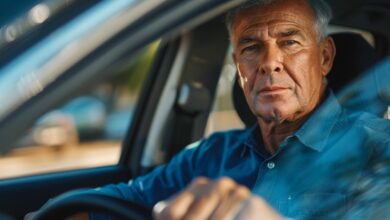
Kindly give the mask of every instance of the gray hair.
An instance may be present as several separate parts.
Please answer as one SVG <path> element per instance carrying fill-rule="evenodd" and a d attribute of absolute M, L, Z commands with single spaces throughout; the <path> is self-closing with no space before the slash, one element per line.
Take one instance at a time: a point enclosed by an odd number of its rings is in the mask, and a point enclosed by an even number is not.
<path fill-rule="evenodd" d="M 332 13 L 331 9 L 327 3 L 323 0 L 306 0 L 306 1 L 313 11 L 315 16 L 315 25 L 317 36 L 318 41 L 324 40 L 327 36 L 327 30 L 329 22 L 332 17 Z M 249 8 L 257 6 L 268 5 L 279 0 L 249 0 L 241 5 L 229 11 L 226 17 L 226 24 L 230 34 L 232 33 L 232 26 L 236 15 L 240 12 Z"/>

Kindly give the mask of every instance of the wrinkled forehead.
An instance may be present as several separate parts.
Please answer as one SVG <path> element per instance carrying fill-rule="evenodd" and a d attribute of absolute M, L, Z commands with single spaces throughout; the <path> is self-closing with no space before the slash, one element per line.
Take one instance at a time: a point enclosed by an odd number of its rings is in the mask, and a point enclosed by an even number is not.
<path fill-rule="evenodd" d="M 309 5 L 307 4 L 305 0 L 285 0 L 281 1 L 277 1 L 268 5 L 256 6 L 243 10 L 236 14 L 233 21 L 232 26 L 232 37 L 234 37 L 249 29 L 259 28 L 270 28 L 274 26 L 279 23 L 282 23 L 286 25 L 292 25 L 298 27 L 307 32 L 315 32 L 315 16 L 313 11 Z"/>

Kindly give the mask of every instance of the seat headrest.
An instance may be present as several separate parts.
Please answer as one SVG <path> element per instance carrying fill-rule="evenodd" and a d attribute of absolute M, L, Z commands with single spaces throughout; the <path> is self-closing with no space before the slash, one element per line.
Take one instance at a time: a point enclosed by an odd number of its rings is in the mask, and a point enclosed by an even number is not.
<path fill-rule="evenodd" d="M 360 34 L 352 33 L 338 33 L 331 35 L 335 43 L 336 47 L 336 56 L 333 65 L 332 69 L 327 76 L 328 82 L 328 86 L 336 93 L 346 85 L 359 76 L 359 75 L 367 70 L 377 62 L 379 58 L 375 50 Z"/>
<path fill-rule="evenodd" d="M 357 78 L 361 73 L 365 71 L 379 60 L 374 48 L 359 34 L 355 33 L 338 33 L 330 35 L 334 40 L 337 52 L 332 69 L 328 75 L 328 86 L 336 92 L 353 80 Z M 255 117 L 250 110 L 246 102 L 245 97 L 240 87 L 238 78 L 237 76 L 233 86 L 233 104 L 239 116 L 246 126 L 247 127 L 253 126 L 257 121 Z"/>

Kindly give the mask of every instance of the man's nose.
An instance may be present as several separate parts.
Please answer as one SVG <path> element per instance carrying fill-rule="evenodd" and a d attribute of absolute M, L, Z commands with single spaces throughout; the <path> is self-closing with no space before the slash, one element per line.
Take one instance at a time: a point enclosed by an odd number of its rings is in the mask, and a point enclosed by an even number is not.
<path fill-rule="evenodd" d="M 261 57 L 259 61 L 259 69 L 260 73 L 265 74 L 278 73 L 282 71 L 283 69 L 283 63 L 282 65 L 283 56 L 282 51 L 277 46 L 273 45 L 270 45 L 266 46 Z"/>

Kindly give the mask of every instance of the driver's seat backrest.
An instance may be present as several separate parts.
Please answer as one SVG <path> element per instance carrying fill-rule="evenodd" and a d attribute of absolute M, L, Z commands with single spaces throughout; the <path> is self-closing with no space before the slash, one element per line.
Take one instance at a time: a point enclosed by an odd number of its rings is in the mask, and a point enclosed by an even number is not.
<path fill-rule="evenodd" d="M 328 79 L 328 86 L 336 93 L 351 81 L 357 78 L 360 74 L 368 69 L 379 60 L 374 48 L 359 34 L 355 33 L 338 33 L 330 35 L 334 40 L 337 51 L 333 67 L 327 77 Z M 233 86 L 233 104 L 239 116 L 244 123 L 246 127 L 251 127 L 257 121 L 247 105 L 244 95 L 239 85 L 238 77 L 237 76 Z"/>

